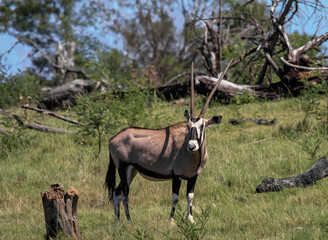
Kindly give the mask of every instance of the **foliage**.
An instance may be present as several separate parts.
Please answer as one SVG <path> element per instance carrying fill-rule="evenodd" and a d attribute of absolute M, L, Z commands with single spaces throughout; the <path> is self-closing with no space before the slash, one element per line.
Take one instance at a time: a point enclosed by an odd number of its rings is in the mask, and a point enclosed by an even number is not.
<path fill-rule="evenodd" d="M 0 74 L 0 108 L 6 108 L 12 106 L 18 106 L 20 103 L 20 98 L 21 96 L 25 98 L 29 96 L 36 100 L 39 93 L 40 89 L 42 85 L 40 81 L 32 74 L 27 71 L 25 72 L 21 72 L 15 75 L 9 76 L 6 78 L 4 74 Z"/>
<path fill-rule="evenodd" d="M 248 91 L 243 91 L 241 95 L 238 95 L 238 94 L 232 99 L 232 103 L 234 103 L 238 105 L 245 104 L 252 102 L 256 100 L 256 99 L 257 98 Z"/>
<path fill-rule="evenodd" d="M 298 101 L 301 108 L 304 113 L 304 119 L 299 123 L 300 127 L 304 126 L 305 128 L 308 124 L 309 117 L 319 120 L 320 121 L 326 133 L 328 129 L 328 81 L 322 77 L 317 76 L 320 80 L 320 82 L 314 84 L 307 79 L 304 79 L 303 82 L 305 86 L 301 91 L 301 95 Z"/>
<path fill-rule="evenodd" d="M 79 99 L 76 109 L 80 121 L 84 123 L 85 125 L 81 127 L 81 134 L 85 137 L 91 139 L 97 136 L 98 152 L 95 157 L 98 158 L 101 151 L 102 141 L 103 136 L 112 135 L 125 126 L 131 126 L 142 125 L 144 119 L 152 114 L 152 108 L 153 100 L 157 97 L 138 88 L 131 88 L 128 92 L 115 94 L 108 92 L 104 94 L 97 94 L 89 96 L 84 96 Z"/>
<path fill-rule="evenodd" d="M 188 215 L 187 211 L 182 212 L 180 206 L 174 217 L 176 225 L 178 229 L 178 233 L 180 234 L 183 239 L 192 240 L 197 240 L 204 239 L 206 232 L 206 224 L 208 223 L 209 217 L 209 208 L 205 209 L 205 210 L 201 208 L 201 216 L 195 215 L 195 219 L 196 219 L 195 223 L 191 223 L 188 219 Z"/>
<path fill-rule="evenodd" d="M 32 139 L 28 138 L 26 132 L 27 131 L 23 128 L 18 127 L 16 123 L 14 121 L 10 116 L 8 116 L 0 118 L 0 125 L 5 126 L 7 130 L 8 129 L 12 129 L 8 133 L 8 135 L 5 135 L 1 134 L 0 139 L 0 159 L 3 158 L 10 156 L 14 152 L 20 152 L 22 148 L 23 149 L 29 146 L 30 146 Z"/>

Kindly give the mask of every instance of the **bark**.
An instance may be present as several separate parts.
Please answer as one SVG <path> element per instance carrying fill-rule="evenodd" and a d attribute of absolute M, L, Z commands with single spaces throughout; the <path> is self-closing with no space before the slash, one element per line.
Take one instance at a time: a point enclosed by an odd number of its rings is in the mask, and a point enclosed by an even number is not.
<path fill-rule="evenodd" d="M 305 187 L 313 185 L 318 181 L 328 176 L 328 163 L 325 156 L 323 156 L 309 169 L 305 172 L 293 177 L 284 178 L 280 179 L 276 179 L 269 177 L 263 179 L 261 184 L 257 186 L 256 191 L 258 193 L 268 192 L 281 191 L 285 187 L 289 188 L 294 187 Z"/>
<path fill-rule="evenodd" d="M 78 125 L 83 126 L 84 124 L 75 120 L 70 119 L 66 117 L 60 115 L 54 112 L 42 109 L 30 107 L 28 106 L 22 106 L 22 108 L 35 111 L 41 113 L 45 114 L 46 115 L 52 116 L 61 120 L 74 124 Z"/>
<path fill-rule="evenodd" d="M 73 187 L 69 187 L 68 191 L 69 192 L 65 193 L 63 187 L 58 183 L 51 185 L 50 189 L 46 190 L 46 192 L 41 194 L 44 212 L 45 217 L 46 233 L 46 238 L 48 239 L 55 238 L 60 231 L 64 231 L 65 235 L 71 237 L 75 239 L 80 239 L 80 235 L 78 223 L 77 205 L 79 197 L 79 192 Z"/>
<path fill-rule="evenodd" d="M 23 126 L 28 128 L 31 129 L 44 132 L 59 133 L 70 133 L 68 134 L 77 133 L 74 131 L 70 131 L 68 130 L 51 127 L 46 126 L 39 124 L 34 124 L 22 121 L 20 117 L 16 115 L 13 115 L 13 116 L 20 126 Z"/>

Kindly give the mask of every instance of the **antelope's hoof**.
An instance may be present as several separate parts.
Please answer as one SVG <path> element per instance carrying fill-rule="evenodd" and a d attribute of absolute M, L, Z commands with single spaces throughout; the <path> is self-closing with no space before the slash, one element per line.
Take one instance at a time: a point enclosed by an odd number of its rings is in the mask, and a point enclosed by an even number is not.
<path fill-rule="evenodd" d="M 197 224 L 196 223 L 193 218 L 193 216 L 188 216 L 188 221 L 193 224 Z"/>
<path fill-rule="evenodd" d="M 170 225 L 173 225 L 171 226 L 175 225 L 174 219 L 173 218 L 169 218 L 169 221 Z"/>

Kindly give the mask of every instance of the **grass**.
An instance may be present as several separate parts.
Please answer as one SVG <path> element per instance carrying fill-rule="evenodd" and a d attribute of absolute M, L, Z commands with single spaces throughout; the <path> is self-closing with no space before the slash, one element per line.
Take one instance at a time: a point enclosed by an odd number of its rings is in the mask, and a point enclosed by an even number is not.
<path fill-rule="evenodd" d="M 311 158 L 301 145 L 303 143 L 315 144 L 317 139 L 321 139 L 318 156 L 327 155 L 327 137 L 316 131 L 317 123 L 313 119 L 313 124 L 305 131 L 294 134 L 297 124 L 304 115 L 298 103 L 293 98 L 277 102 L 256 102 L 240 106 L 211 104 L 206 114 L 207 118 L 217 113 L 223 116 L 222 124 L 207 129 L 207 140 L 209 155 L 209 161 L 197 181 L 193 205 L 195 216 L 200 216 L 205 208 L 209 214 L 205 228 L 204 239 L 328 239 L 327 179 L 323 179 L 313 186 L 307 188 L 289 189 L 275 193 L 255 194 L 255 187 L 266 177 L 280 178 L 296 175 L 310 168 L 317 159 Z M 1 140 L 0 153 L 0 239 L 42 239 L 45 235 L 44 217 L 40 193 L 49 188 L 51 184 L 57 182 L 62 184 L 67 191 L 68 186 L 73 186 L 81 192 L 78 206 L 79 226 L 83 239 L 184 239 L 176 225 L 171 227 L 168 221 L 171 205 L 171 182 L 149 182 L 138 175 L 132 184 L 130 192 L 130 212 L 133 222 L 128 224 L 122 212 L 121 224 L 114 224 L 113 205 L 108 203 L 107 194 L 103 186 L 108 164 L 108 154 L 105 140 L 99 160 L 94 158 L 97 148 L 95 144 L 84 143 L 79 136 L 42 133 L 24 129 L 18 139 Z M 143 126 L 159 128 L 184 120 L 183 112 L 188 106 L 171 105 L 167 103 L 159 102 L 155 105 L 154 116 L 142 121 Z M 241 117 L 277 119 L 277 126 L 262 126 L 249 122 L 234 127 L 227 122 L 229 118 Z M 30 118 L 51 126 L 74 129 L 76 127 L 50 117 L 29 113 Z M 186 184 L 183 180 L 180 192 L 179 210 L 182 215 L 187 205 L 185 197 Z M 284 133 L 280 129 L 288 126 L 291 130 Z M 197 99 L 197 112 L 201 107 L 201 100 Z M 261 143 L 253 143 L 264 138 L 269 138 Z M 71 115 L 74 113 L 63 111 L 62 115 Z M 22 114 L 20 108 L 11 110 Z M 57 239 L 66 239 L 65 235 L 60 235 Z M 8 141 L 12 141 L 11 147 L 8 148 Z M 106 139 L 112 137 L 107 134 Z"/>

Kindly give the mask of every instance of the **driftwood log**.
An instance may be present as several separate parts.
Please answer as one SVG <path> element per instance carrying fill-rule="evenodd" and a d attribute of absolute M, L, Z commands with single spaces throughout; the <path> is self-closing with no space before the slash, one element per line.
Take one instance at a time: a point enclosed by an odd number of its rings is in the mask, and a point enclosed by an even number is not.
<path fill-rule="evenodd" d="M 77 205 L 79 197 L 79 193 L 74 187 L 69 187 L 68 191 L 69 192 L 65 193 L 63 187 L 58 183 L 51 185 L 50 189 L 46 190 L 46 192 L 41 194 L 44 211 L 45 218 L 46 232 L 46 239 L 55 238 L 60 231 L 64 231 L 64 234 L 75 239 L 80 239 L 80 234 L 78 224 Z"/>
<path fill-rule="evenodd" d="M 282 191 L 285 187 L 289 188 L 294 187 L 305 187 L 313 185 L 318 181 L 328 176 L 328 163 L 325 156 L 323 156 L 309 169 L 305 172 L 293 177 L 284 178 L 280 179 L 276 179 L 268 177 L 262 180 L 261 184 L 257 186 L 256 191 L 258 193 L 269 192 Z"/>
<path fill-rule="evenodd" d="M 233 125 L 237 125 L 243 123 L 241 122 L 249 121 L 254 122 L 259 125 L 275 125 L 276 123 L 276 119 L 270 120 L 262 119 L 246 118 L 243 118 L 239 119 L 230 119 L 227 121 Z"/>

